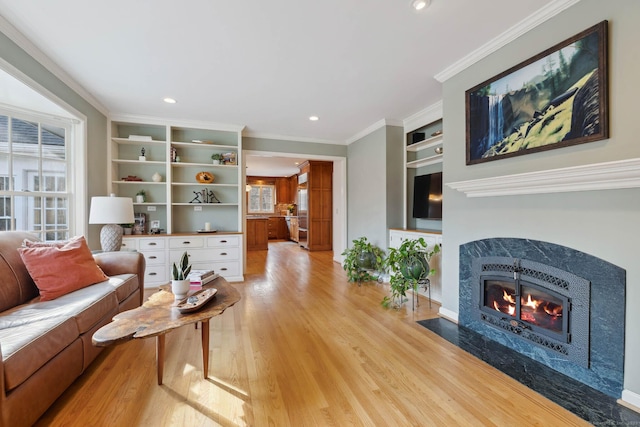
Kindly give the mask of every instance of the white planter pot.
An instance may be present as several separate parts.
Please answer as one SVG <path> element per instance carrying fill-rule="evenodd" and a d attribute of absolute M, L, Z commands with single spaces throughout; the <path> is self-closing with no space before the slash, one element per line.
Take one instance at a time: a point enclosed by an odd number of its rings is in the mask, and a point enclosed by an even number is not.
<path fill-rule="evenodd" d="M 218 160 L 212 160 L 212 164 L 215 165 L 219 165 L 220 163 L 220 161 Z"/>
<path fill-rule="evenodd" d="M 176 300 L 180 300 L 186 298 L 190 288 L 190 280 L 171 280 L 171 288 Z"/>
<path fill-rule="evenodd" d="M 144 203 L 145 201 L 145 196 L 141 195 L 136 195 L 136 203 Z"/>

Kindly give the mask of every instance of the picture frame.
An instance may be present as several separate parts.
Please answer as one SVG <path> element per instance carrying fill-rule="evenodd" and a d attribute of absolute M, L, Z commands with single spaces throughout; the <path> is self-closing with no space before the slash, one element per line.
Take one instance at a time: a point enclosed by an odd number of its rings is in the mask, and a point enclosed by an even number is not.
<path fill-rule="evenodd" d="M 466 114 L 466 164 L 470 165 L 605 139 L 609 137 L 608 106 L 608 21 L 605 20 L 511 68 L 481 83 L 465 92 Z"/>

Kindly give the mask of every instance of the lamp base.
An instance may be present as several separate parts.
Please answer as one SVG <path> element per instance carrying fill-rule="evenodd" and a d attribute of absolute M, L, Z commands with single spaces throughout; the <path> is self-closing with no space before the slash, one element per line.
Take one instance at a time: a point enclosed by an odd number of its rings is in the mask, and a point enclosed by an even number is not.
<path fill-rule="evenodd" d="M 107 224 L 102 227 L 100 234 L 100 239 L 102 251 L 107 252 L 116 251 L 120 251 L 122 243 L 123 230 L 121 226 L 116 224 Z"/>

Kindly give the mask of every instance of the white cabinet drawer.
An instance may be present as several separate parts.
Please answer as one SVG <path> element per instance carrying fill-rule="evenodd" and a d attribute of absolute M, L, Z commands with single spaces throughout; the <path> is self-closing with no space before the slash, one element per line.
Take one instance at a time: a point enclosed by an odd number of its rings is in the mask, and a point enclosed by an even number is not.
<path fill-rule="evenodd" d="M 142 238 L 138 240 L 138 248 L 140 251 L 151 250 L 159 250 L 165 248 L 165 239 L 159 238 Z"/>
<path fill-rule="evenodd" d="M 222 261 L 218 262 L 213 262 L 213 270 L 217 273 L 226 278 L 240 275 L 240 265 L 239 261 Z"/>
<path fill-rule="evenodd" d="M 204 237 L 184 236 L 186 237 L 174 238 L 169 238 L 169 249 L 175 249 L 204 248 Z"/>
<path fill-rule="evenodd" d="M 143 254 L 147 265 L 153 265 L 160 264 L 164 265 L 166 261 L 166 253 L 163 251 L 142 251 Z"/>
<path fill-rule="evenodd" d="M 126 250 L 133 251 L 138 249 L 137 244 L 137 239 L 128 238 L 130 239 L 128 239 L 122 238 L 121 250 Z"/>
<path fill-rule="evenodd" d="M 207 240 L 207 246 L 210 247 L 240 247 L 240 237 L 237 235 L 220 235 L 222 236 L 208 237 Z"/>
<path fill-rule="evenodd" d="M 230 260 L 239 260 L 240 249 L 237 247 L 227 247 L 225 248 L 211 248 L 207 251 L 210 255 L 211 259 L 215 261 Z"/>
<path fill-rule="evenodd" d="M 145 285 L 153 283 L 163 283 L 168 281 L 167 278 L 166 265 L 147 265 L 145 271 Z"/>
<path fill-rule="evenodd" d="M 213 259 L 210 250 L 205 250 L 199 249 L 190 251 L 187 249 L 186 251 L 188 255 L 189 261 L 190 263 L 201 262 L 209 262 L 213 261 Z M 178 263 L 180 260 L 184 250 L 171 250 L 170 253 L 170 262 L 173 263 L 173 262 Z"/>

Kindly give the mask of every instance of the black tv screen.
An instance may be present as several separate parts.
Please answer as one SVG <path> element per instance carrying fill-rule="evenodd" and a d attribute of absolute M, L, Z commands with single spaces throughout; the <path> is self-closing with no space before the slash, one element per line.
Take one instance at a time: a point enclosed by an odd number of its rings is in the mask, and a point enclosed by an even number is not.
<path fill-rule="evenodd" d="M 442 219 L 442 172 L 423 175 L 415 176 L 414 183 L 413 217 L 424 219 Z"/>

